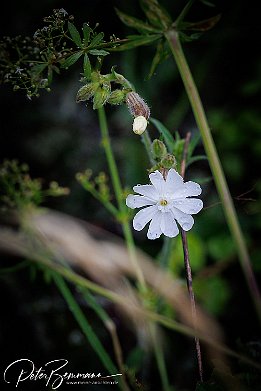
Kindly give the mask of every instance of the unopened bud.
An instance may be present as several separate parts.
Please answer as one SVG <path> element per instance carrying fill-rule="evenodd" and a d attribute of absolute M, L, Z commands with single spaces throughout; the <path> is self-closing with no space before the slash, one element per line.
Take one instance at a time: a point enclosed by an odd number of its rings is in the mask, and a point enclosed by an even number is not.
<path fill-rule="evenodd" d="M 162 164 L 163 168 L 168 169 L 175 168 L 176 166 L 176 160 L 174 156 L 170 154 L 167 154 L 161 161 L 161 166 Z"/>
<path fill-rule="evenodd" d="M 158 139 L 155 139 L 152 144 L 152 149 L 153 157 L 156 159 L 162 159 L 166 154 L 167 156 L 167 151 L 166 147 L 164 143 Z"/>
<path fill-rule="evenodd" d="M 145 117 L 146 121 L 149 118 L 150 114 L 150 110 L 148 106 L 145 102 L 137 93 L 133 92 L 129 92 L 126 97 L 126 103 L 131 114 L 135 117 L 141 117 L 139 116 Z"/>
<path fill-rule="evenodd" d="M 122 103 L 125 98 L 125 94 L 123 90 L 117 89 L 111 93 L 109 97 L 108 102 L 109 103 L 113 105 L 117 105 L 121 103 Z"/>
<path fill-rule="evenodd" d="M 143 116 L 139 116 L 135 118 L 133 124 L 133 132 L 136 134 L 140 135 L 146 130 L 147 124 L 147 119 Z"/>
<path fill-rule="evenodd" d="M 93 104 L 93 108 L 94 110 L 102 107 L 107 101 L 110 95 L 111 90 L 110 89 L 110 85 L 108 84 L 104 84 L 103 87 L 99 87 L 96 91 L 94 95 Z"/>
<path fill-rule="evenodd" d="M 95 93 L 95 92 L 99 86 L 99 83 L 95 82 L 96 83 L 91 82 L 93 83 L 89 83 L 80 88 L 78 92 L 76 97 L 76 101 L 77 103 L 83 101 L 89 100 Z"/>

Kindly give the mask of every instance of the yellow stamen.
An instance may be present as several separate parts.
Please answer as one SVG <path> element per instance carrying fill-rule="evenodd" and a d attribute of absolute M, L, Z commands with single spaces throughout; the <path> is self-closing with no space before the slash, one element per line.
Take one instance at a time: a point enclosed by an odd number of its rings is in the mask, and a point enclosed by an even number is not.
<path fill-rule="evenodd" d="M 160 201 L 160 205 L 165 206 L 168 204 L 167 200 L 164 200 L 164 199 Z"/>

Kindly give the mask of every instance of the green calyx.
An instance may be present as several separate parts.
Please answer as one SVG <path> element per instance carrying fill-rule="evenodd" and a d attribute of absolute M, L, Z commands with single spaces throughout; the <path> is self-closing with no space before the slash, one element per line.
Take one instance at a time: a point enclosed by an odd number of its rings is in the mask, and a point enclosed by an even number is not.
<path fill-rule="evenodd" d="M 164 143 L 158 139 L 155 139 L 152 144 L 152 150 L 153 158 L 156 160 L 161 160 L 166 154 L 167 156 L 167 151 L 166 147 Z"/>

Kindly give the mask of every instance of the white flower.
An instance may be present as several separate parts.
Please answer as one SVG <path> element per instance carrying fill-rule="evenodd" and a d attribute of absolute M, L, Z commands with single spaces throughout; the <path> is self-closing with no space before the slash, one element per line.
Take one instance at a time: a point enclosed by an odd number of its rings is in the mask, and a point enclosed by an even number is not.
<path fill-rule="evenodd" d="M 133 132 L 139 135 L 141 135 L 146 129 L 147 125 L 147 121 L 145 117 L 143 116 L 139 116 L 135 118 L 133 122 Z"/>
<path fill-rule="evenodd" d="M 166 180 L 160 172 L 156 171 L 150 174 L 149 177 L 152 184 L 146 185 L 138 185 L 133 187 L 133 190 L 140 195 L 128 195 L 126 201 L 126 205 L 132 209 L 145 207 L 136 214 L 133 220 L 133 226 L 135 230 L 139 231 L 143 229 L 146 224 L 150 222 L 147 234 L 148 239 L 154 239 L 159 238 L 162 233 L 168 237 L 174 237 L 178 235 L 179 231 L 176 220 L 183 230 L 187 231 L 191 229 L 194 223 L 194 219 L 191 215 L 199 212 L 203 207 L 203 202 L 199 199 L 190 197 L 201 195 L 201 188 L 197 183 L 190 181 L 184 183 L 183 178 L 173 169 L 169 169 Z"/>

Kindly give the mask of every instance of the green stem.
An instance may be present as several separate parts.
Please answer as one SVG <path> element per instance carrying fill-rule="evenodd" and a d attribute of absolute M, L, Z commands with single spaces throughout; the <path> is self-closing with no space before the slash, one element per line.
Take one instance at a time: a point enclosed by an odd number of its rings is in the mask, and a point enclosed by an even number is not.
<path fill-rule="evenodd" d="M 123 218 L 121 222 L 124 236 L 126 241 L 127 247 L 129 253 L 130 259 L 136 272 L 138 282 L 141 290 L 145 290 L 145 282 L 143 274 L 138 262 L 136 254 L 135 246 L 132 234 L 129 223 L 124 216 L 126 213 L 126 206 L 123 200 L 122 196 L 123 192 L 117 167 L 114 157 L 111 145 L 108 129 L 106 117 L 104 108 L 102 107 L 98 109 L 98 115 L 102 138 L 102 144 L 105 151 L 106 156 L 108 163 L 115 195 L 119 209 Z"/>
<path fill-rule="evenodd" d="M 102 142 L 106 155 L 110 171 L 111 177 L 118 206 L 122 216 L 126 215 L 126 205 L 122 198 L 123 193 L 118 171 L 112 150 L 108 129 L 106 117 L 104 108 L 98 109 L 99 120 L 102 137 Z M 130 259 L 136 273 L 138 284 L 138 289 L 142 295 L 146 296 L 147 288 L 144 276 L 138 262 L 135 245 L 129 223 L 124 217 L 121 223 Z M 151 332 L 151 327 L 155 327 L 150 323 L 150 330 L 153 340 L 154 348 L 159 371 L 164 391 L 168 391 L 169 390 L 167 374 L 162 348 L 153 337 L 154 333 Z M 150 139 L 148 133 L 145 137 L 146 143 L 149 143 L 149 150 L 150 148 Z"/>
<path fill-rule="evenodd" d="M 184 84 L 195 118 L 196 122 L 201 134 L 205 149 L 213 175 L 215 182 L 224 210 L 228 225 L 235 242 L 240 262 L 251 294 L 260 320 L 261 322 L 261 297 L 252 268 L 251 262 L 241 229 L 238 220 L 234 205 L 232 199 L 218 155 L 211 133 L 200 97 L 185 57 L 179 38 L 178 33 L 174 28 L 165 33 L 165 35 L 175 60 Z"/>
<path fill-rule="evenodd" d="M 53 278 L 57 286 L 68 305 L 75 318 L 82 330 L 88 341 L 92 347 L 99 357 L 104 366 L 109 372 L 111 374 L 117 374 L 117 369 L 111 360 L 94 331 L 92 329 L 80 307 L 74 298 L 71 292 L 63 278 L 59 273 L 53 272 Z"/>
<path fill-rule="evenodd" d="M 156 163 L 152 157 L 152 143 L 149 134 L 147 130 L 145 130 L 141 137 L 146 150 L 148 156 L 151 164 L 153 167 Z"/>

